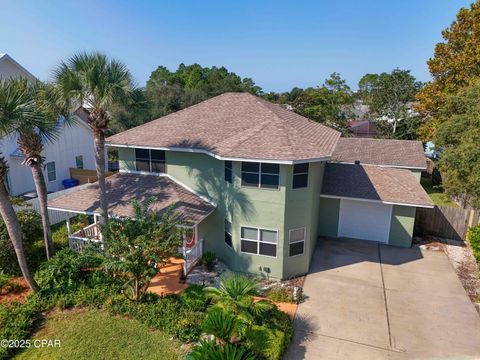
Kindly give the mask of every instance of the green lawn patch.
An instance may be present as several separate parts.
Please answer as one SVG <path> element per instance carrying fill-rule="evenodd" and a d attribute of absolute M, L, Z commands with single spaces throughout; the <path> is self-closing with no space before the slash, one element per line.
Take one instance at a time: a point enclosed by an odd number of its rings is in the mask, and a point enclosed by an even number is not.
<path fill-rule="evenodd" d="M 446 194 L 441 186 L 436 186 L 432 184 L 431 178 L 425 178 L 421 177 L 421 184 L 425 190 L 429 195 L 432 201 L 435 205 L 442 206 L 458 207 L 458 205 Z"/>
<path fill-rule="evenodd" d="M 92 310 L 75 310 L 69 311 L 56 312 L 47 317 L 45 325 L 34 335 L 33 339 L 43 339 L 60 340 L 60 347 L 26 349 L 14 358 L 23 360 L 30 359 L 44 360 L 67 359 L 85 360 L 94 359 L 160 359 L 164 360 L 175 359 L 184 359 L 188 349 L 176 340 L 170 340 L 170 336 L 158 331 L 153 331 L 139 321 L 110 315 L 106 311 Z"/>

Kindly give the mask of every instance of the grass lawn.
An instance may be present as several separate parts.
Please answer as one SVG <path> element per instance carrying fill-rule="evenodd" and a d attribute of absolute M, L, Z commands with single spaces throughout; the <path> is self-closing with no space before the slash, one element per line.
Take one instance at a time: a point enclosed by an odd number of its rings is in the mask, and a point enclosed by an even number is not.
<path fill-rule="evenodd" d="M 159 331 L 152 331 L 146 326 L 135 320 L 112 316 L 103 311 L 95 310 L 76 310 L 70 311 L 56 312 L 47 317 L 46 323 L 35 335 L 32 340 L 37 339 L 60 340 L 60 347 L 42 348 L 30 348 L 18 354 L 14 359 L 31 359 L 44 360 L 67 359 L 85 360 L 96 359 L 113 359 L 117 360 L 130 359 L 185 359 L 188 349 L 181 347 L 181 343 L 175 340 L 170 340 L 168 336 Z"/>
<path fill-rule="evenodd" d="M 449 196 L 445 194 L 443 188 L 441 187 L 434 186 L 431 181 L 431 178 L 421 178 L 421 184 L 425 190 L 429 195 L 434 204 L 440 206 L 444 206 L 459 207 Z"/>

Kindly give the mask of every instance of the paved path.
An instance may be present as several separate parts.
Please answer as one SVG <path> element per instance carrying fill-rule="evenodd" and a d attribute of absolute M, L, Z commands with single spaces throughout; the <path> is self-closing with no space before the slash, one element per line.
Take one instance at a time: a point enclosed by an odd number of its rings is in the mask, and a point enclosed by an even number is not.
<path fill-rule="evenodd" d="M 422 251 L 417 247 L 407 249 L 380 245 L 374 242 L 352 240 L 324 239 L 319 241 L 304 288 L 308 299 L 299 306 L 295 323 L 296 336 L 284 359 L 420 359 L 454 357 L 458 359 L 480 359 L 480 318 L 465 292 L 444 252 Z"/>

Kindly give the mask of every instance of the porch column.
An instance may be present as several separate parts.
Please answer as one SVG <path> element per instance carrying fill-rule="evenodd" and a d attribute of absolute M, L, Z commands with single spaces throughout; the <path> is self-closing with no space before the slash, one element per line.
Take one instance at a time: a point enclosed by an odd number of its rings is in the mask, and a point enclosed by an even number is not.
<path fill-rule="evenodd" d="M 70 249 L 72 248 L 71 239 L 71 231 L 70 216 L 67 216 L 66 222 L 67 230 L 67 239 L 68 245 Z"/>
<path fill-rule="evenodd" d="M 182 233 L 183 237 L 182 248 L 182 253 L 184 260 L 183 267 L 183 271 L 185 277 L 187 274 L 187 261 L 186 244 L 186 232 L 184 228 Z"/>

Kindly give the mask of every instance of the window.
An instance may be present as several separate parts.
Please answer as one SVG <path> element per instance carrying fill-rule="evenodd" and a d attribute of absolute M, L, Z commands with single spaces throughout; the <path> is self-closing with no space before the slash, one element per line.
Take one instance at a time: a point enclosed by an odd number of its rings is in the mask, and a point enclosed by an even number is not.
<path fill-rule="evenodd" d="M 279 165 L 277 164 L 264 163 L 242 162 L 241 177 L 242 175 L 242 186 L 250 187 L 254 187 L 274 189 L 278 189 L 279 185 Z"/>
<path fill-rule="evenodd" d="M 306 228 L 301 228 L 297 229 L 294 229 L 289 231 L 289 256 L 293 256 L 300 255 L 304 254 L 305 241 L 306 233 Z"/>
<path fill-rule="evenodd" d="M 46 162 L 47 179 L 50 183 L 51 182 L 56 180 L 56 169 L 55 162 L 48 162 L 47 164 Z"/>
<path fill-rule="evenodd" d="M 83 169 L 84 168 L 83 155 L 79 155 L 75 157 L 76 167 L 76 168 L 81 169 Z"/>
<path fill-rule="evenodd" d="M 262 229 L 250 227 L 241 227 L 241 252 L 262 255 L 276 257 L 277 243 L 278 233 L 276 230 L 272 230 Z"/>
<path fill-rule="evenodd" d="M 225 218 L 224 227 L 225 242 L 229 247 L 233 247 L 232 240 L 232 227 L 230 222 L 226 219 Z"/>
<path fill-rule="evenodd" d="M 141 149 L 135 149 L 136 159 L 136 171 L 159 173 L 165 173 L 165 151 L 161 150 Z"/>
<path fill-rule="evenodd" d="M 293 167 L 293 178 L 292 185 L 293 189 L 302 188 L 304 188 L 308 186 L 308 178 L 309 164 L 307 163 L 304 163 L 300 164 L 295 164 Z"/>
<path fill-rule="evenodd" d="M 224 178 L 226 182 L 232 183 L 232 161 L 224 161 L 224 165 L 225 169 Z"/>

